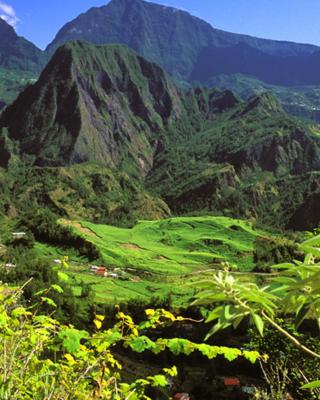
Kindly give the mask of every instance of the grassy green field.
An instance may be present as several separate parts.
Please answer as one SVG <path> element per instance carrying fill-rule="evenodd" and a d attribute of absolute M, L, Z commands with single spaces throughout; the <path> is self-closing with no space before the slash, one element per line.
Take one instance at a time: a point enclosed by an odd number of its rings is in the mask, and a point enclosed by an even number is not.
<path fill-rule="evenodd" d="M 267 235 L 264 231 L 254 229 L 249 222 L 223 217 L 207 217 L 184 217 L 174 218 L 158 221 L 142 221 L 130 229 L 121 228 L 105 225 L 99 225 L 82 221 L 61 221 L 61 223 L 71 226 L 78 234 L 84 236 L 98 247 L 101 253 L 104 265 L 111 271 L 116 271 L 121 279 L 113 279 L 96 276 L 90 273 L 88 263 L 70 254 L 71 262 L 70 274 L 73 280 L 76 294 L 80 280 L 89 284 L 94 288 L 97 302 L 121 302 L 136 298 L 146 300 L 151 297 L 163 298 L 170 295 L 175 305 L 185 305 L 195 291 L 186 284 L 191 281 L 207 274 L 214 269 L 226 267 L 224 263 L 238 266 L 239 271 L 248 272 L 253 269 L 253 252 L 254 242 L 257 237 Z M 54 258 L 62 255 L 59 250 L 39 243 L 37 247 L 40 252 Z"/>
<path fill-rule="evenodd" d="M 185 274 L 217 265 L 224 261 L 237 264 L 240 270 L 250 271 L 253 266 L 253 244 L 256 237 L 264 235 L 264 232 L 254 230 L 248 222 L 222 217 L 181 217 L 157 221 L 141 221 L 131 229 L 126 229 L 103 225 L 98 225 L 87 222 L 80 222 L 75 229 L 98 247 L 101 252 L 106 265 L 124 268 L 132 268 L 157 274 L 166 275 L 180 275 Z"/>

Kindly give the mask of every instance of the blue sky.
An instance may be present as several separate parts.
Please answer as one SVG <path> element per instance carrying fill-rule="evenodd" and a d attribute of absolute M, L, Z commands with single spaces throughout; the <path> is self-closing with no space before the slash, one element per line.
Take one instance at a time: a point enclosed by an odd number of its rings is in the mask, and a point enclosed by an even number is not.
<path fill-rule="evenodd" d="M 315 0 L 153 0 L 157 3 L 184 9 L 197 16 L 207 21 L 218 28 L 234 32 L 243 33 L 261 37 L 283 40 L 288 40 L 307 43 L 312 43 L 320 45 L 320 25 L 319 21 L 320 11 L 320 0 Z M 102 0 L 0 0 L 0 16 L 4 16 L 11 24 L 16 26 L 18 34 L 24 36 L 43 49 L 54 37 L 57 31 L 67 22 L 91 7 L 105 5 L 108 1 Z"/>

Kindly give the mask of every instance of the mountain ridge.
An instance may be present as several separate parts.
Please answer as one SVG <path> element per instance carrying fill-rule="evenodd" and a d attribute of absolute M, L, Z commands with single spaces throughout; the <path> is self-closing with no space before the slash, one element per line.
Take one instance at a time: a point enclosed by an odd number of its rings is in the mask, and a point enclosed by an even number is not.
<path fill-rule="evenodd" d="M 72 187 L 72 198 L 87 206 L 81 208 L 87 219 L 87 210 L 97 207 L 96 215 L 103 215 L 103 221 L 127 218 L 131 211 L 125 199 L 136 199 L 136 215 L 142 216 L 146 203 L 154 215 L 168 215 L 170 209 L 176 214 L 204 212 L 257 219 L 268 224 L 286 226 L 292 221 L 298 221 L 294 216 L 306 199 L 315 199 L 320 191 L 320 137 L 315 128 L 286 114 L 281 105 L 272 94 L 266 93 L 253 97 L 246 102 L 241 102 L 229 91 L 210 90 L 206 88 L 180 89 L 160 67 L 144 59 L 125 46 L 117 45 L 97 46 L 84 42 L 74 41 L 58 49 L 36 84 L 28 87 L 3 113 L 0 119 L 2 151 L 7 161 L 3 167 L 10 168 L 19 159 L 37 171 L 41 183 L 36 181 L 33 185 L 44 188 L 33 193 L 33 200 L 40 204 L 50 204 L 54 211 L 73 214 L 72 207 L 67 200 L 68 186 Z M 84 176 L 84 181 L 89 182 L 85 190 L 74 174 L 71 181 L 58 190 L 61 185 L 52 171 L 63 168 L 82 169 L 85 164 L 89 174 Z M 103 178 L 89 172 L 94 164 L 100 165 L 103 172 L 107 169 L 121 207 L 114 210 L 114 194 Z M 310 226 L 318 224 L 317 216 L 308 215 L 306 220 Z M 49 173 L 51 190 L 43 180 Z M 91 193 L 98 188 L 96 204 Z M 109 191 L 111 198 L 101 200 Z M 267 203 L 275 213 L 265 209 Z M 282 215 L 275 221 L 273 215 Z M 47 193 L 45 199 L 40 193 Z"/>
<path fill-rule="evenodd" d="M 186 80 L 190 83 L 197 81 L 202 84 L 209 78 L 201 79 L 201 68 L 212 68 L 212 53 L 216 52 L 219 57 L 214 57 L 213 65 L 217 64 L 223 66 L 223 60 L 219 55 L 219 48 L 231 52 L 242 44 L 251 49 L 253 59 L 248 64 L 248 68 L 253 68 L 254 76 L 261 77 L 261 66 L 259 66 L 259 52 L 263 53 L 268 63 L 266 70 L 270 72 L 268 66 L 285 58 L 284 64 L 289 63 L 292 57 L 303 58 L 320 51 L 320 48 L 314 45 L 307 45 L 291 42 L 262 39 L 246 35 L 236 34 L 213 28 L 210 24 L 186 12 L 173 8 L 139 0 L 132 2 L 124 0 L 112 0 L 108 5 L 93 8 L 79 16 L 62 27 L 46 50 L 49 55 L 60 45 L 70 40 L 85 40 L 97 44 L 106 44 L 115 43 L 126 44 L 145 58 L 160 65 L 178 79 Z M 241 59 L 245 60 L 247 52 L 245 48 L 238 55 Z M 272 76 L 271 83 L 278 83 Z M 284 82 L 284 84 L 292 84 L 292 82 Z"/>

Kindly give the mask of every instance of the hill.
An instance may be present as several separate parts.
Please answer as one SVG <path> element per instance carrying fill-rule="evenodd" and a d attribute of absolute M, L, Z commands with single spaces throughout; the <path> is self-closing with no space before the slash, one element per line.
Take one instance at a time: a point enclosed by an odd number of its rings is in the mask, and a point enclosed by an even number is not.
<path fill-rule="evenodd" d="M 222 212 L 228 216 L 252 218 L 271 225 L 295 227 L 297 210 L 319 193 L 320 139 L 317 126 L 310 126 L 287 115 L 276 98 L 269 94 L 261 94 L 241 103 L 231 92 L 198 88 L 186 91 L 178 88 L 160 67 L 147 61 L 125 46 L 96 46 L 81 42 L 71 42 L 58 50 L 36 84 L 28 87 L 2 115 L 0 121 L 2 129 L 2 166 L 14 171 L 10 176 L 13 183 L 21 180 L 14 168 L 17 159 L 30 165 L 32 179 L 23 180 L 25 191 L 17 197 L 26 199 L 26 194 L 39 204 L 48 205 L 61 215 L 75 216 L 70 205 L 60 207 L 64 202 L 68 205 L 68 185 L 60 184 L 61 170 L 52 168 L 74 166 L 68 184 L 74 188 L 72 196 L 87 205 L 79 208 L 86 219 L 89 204 L 90 213 L 108 223 L 116 217 L 127 220 L 130 213 L 129 199 L 138 198 L 133 193 L 141 192 L 156 215 L 163 217 L 172 211 L 177 214 L 202 212 L 207 213 Z M 90 165 L 102 165 L 111 177 L 109 183 L 104 179 L 92 180 Z M 123 196 L 125 207 L 114 212 L 115 200 L 109 195 L 103 200 L 103 192 L 115 193 L 118 200 Z M 86 182 L 76 178 L 78 166 L 87 162 Z M 319 223 L 317 213 L 305 219 L 307 228 Z M 27 190 L 26 181 L 41 187 L 41 191 Z M 138 201 L 137 217 L 143 213 L 144 201 Z M 94 206 L 94 197 L 98 189 L 100 201 Z M 43 177 L 50 175 L 51 190 Z M 51 193 L 45 200 L 41 192 Z M 55 185 L 60 188 L 60 192 L 52 189 Z M 128 178 L 121 179 L 121 173 Z"/>
<path fill-rule="evenodd" d="M 257 93 L 258 88 L 273 92 L 285 107 L 286 111 L 296 116 L 320 121 L 318 105 L 320 50 L 317 46 L 264 39 L 231 33 L 216 29 L 204 21 L 191 15 L 185 11 L 140 0 L 112 0 L 107 6 L 95 7 L 82 14 L 62 27 L 51 44 L 47 48 L 46 53 L 49 57 L 60 45 L 73 40 L 84 40 L 97 44 L 110 44 L 117 43 L 127 45 L 145 58 L 158 64 L 171 74 L 179 85 L 186 86 L 206 85 L 210 87 L 221 87 L 221 73 L 223 76 L 223 88 L 239 93 L 238 88 L 244 84 L 235 81 L 234 75 L 242 74 L 246 76 L 246 89 L 250 80 L 249 87 Z"/>

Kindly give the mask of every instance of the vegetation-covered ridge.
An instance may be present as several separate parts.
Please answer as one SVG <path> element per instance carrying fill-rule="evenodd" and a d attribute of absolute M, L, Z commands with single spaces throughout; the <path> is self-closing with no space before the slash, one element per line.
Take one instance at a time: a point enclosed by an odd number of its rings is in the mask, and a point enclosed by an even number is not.
<path fill-rule="evenodd" d="M 240 102 L 231 92 L 199 88 L 187 91 L 177 88 L 161 68 L 145 60 L 123 45 L 97 46 L 80 42 L 72 42 L 59 49 L 36 83 L 25 90 L 13 104 L 4 111 L 1 117 L 1 165 L 12 171 L 12 182 L 22 180 L 16 171 L 17 157 L 25 164 L 39 167 L 34 174 L 27 167 L 18 168 L 19 175 L 30 174 L 50 198 L 49 206 L 55 211 L 56 204 L 61 214 L 74 215 L 73 207 L 62 205 L 68 202 L 66 185 L 57 181 L 70 182 L 74 199 L 81 200 L 78 215 L 86 218 L 97 210 L 97 219 L 103 214 L 103 221 L 112 222 L 116 219 L 129 219 L 128 199 L 134 197 L 140 206 L 149 203 L 159 217 L 173 213 L 221 212 L 227 215 L 258 219 L 266 224 L 303 229 L 316 226 L 320 220 L 319 212 L 308 214 L 309 207 L 304 207 L 305 203 L 315 204 L 319 192 L 320 140 L 317 125 L 310 126 L 287 115 L 275 97 L 267 93 L 253 97 L 246 102 Z M 109 170 L 107 180 L 101 176 L 92 183 L 76 179 L 76 171 L 92 180 L 94 167 L 81 168 L 83 162 L 105 165 Z M 39 204 L 44 202 L 40 191 L 28 190 L 26 194 Z M 124 195 L 121 208 L 112 206 L 111 192 L 119 199 L 121 191 Z M 94 205 L 93 193 L 107 191 L 107 200 L 100 196 L 101 203 Z M 68 177 L 62 170 L 42 167 L 66 166 L 74 164 Z M 43 174 L 52 176 L 52 184 L 46 183 Z M 301 218 L 299 211 L 302 207 L 308 213 Z M 52 189 L 54 185 L 62 188 L 63 192 Z M 137 187 L 143 194 L 139 197 Z"/>
<path fill-rule="evenodd" d="M 241 99 L 246 100 L 252 96 L 266 92 L 270 92 L 278 98 L 285 110 L 287 112 L 298 117 L 311 120 L 320 121 L 320 110 L 319 106 L 320 90 L 319 86 L 300 86 L 288 87 L 268 84 L 249 75 L 234 74 L 230 75 L 226 74 L 221 74 L 210 79 L 207 83 L 207 87 L 216 87 L 222 90 L 228 89 L 233 91 Z"/>

